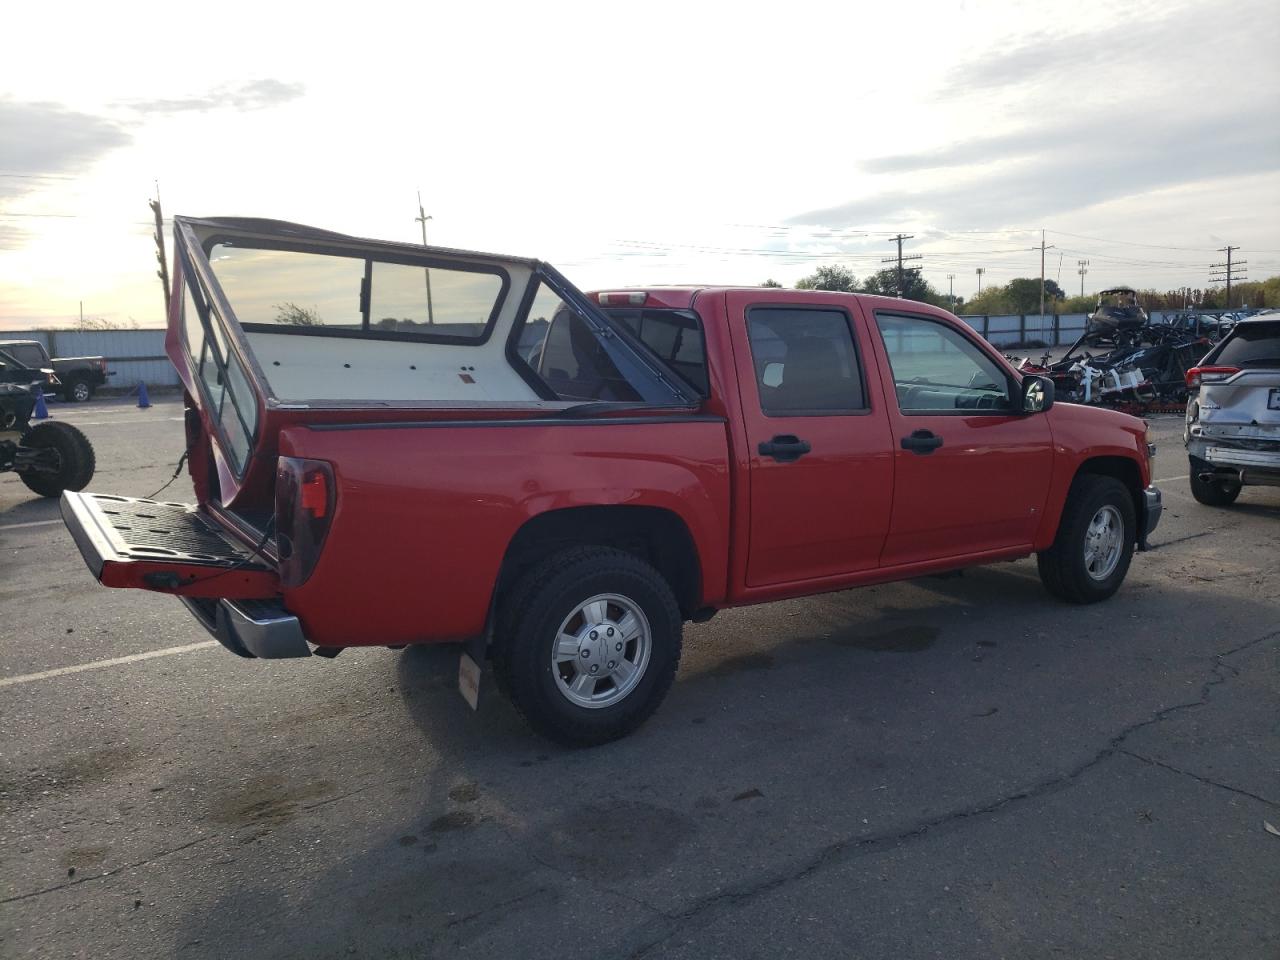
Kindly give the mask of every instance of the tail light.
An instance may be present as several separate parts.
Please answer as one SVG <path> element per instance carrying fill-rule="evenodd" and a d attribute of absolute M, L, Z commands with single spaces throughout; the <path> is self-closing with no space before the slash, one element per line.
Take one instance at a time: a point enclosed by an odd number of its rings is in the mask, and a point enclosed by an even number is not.
<path fill-rule="evenodd" d="M 336 488 L 332 466 L 324 461 L 283 456 L 278 458 L 276 482 L 276 506 L 275 519 L 277 554 L 282 585 L 287 588 L 301 586 L 310 576 L 318 560 L 333 516 L 336 500 Z"/>
<path fill-rule="evenodd" d="M 1189 368 L 1185 376 L 1185 381 L 1188 388 L 1196 388 L 1204 384 L 1223 381 L 1240 372 L 1239 368 L 1227 366 L 1206 366 Z"/>
<path fill-rule="evenodd" d="M 107 359 L 104 357 L 99 359 L 98 364 L 99 368 L 101 372 L 106 373 L 107 369 Z"/>

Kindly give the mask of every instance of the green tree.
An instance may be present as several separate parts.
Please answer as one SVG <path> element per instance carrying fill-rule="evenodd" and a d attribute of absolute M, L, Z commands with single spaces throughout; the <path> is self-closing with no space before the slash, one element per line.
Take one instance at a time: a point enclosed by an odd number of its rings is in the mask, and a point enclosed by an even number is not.
<path fill-rule="evenodd" d="M 923 278 L 921 268 L 905 268 L 902 273 L 902 298 L 947 307 L 947 297 L 936 290 Z M 887 296 L 899 296 L 897 267 L 890 267 L 877 271 L 863 283 L 863 292 Z"/>
<path fill-rule="evenodd" d="M 762 287 L 769 288 L 782 288 L 782 284 L 771 278 L 769 278 L 761 284 Z"/>
<path fill-rule="evenodd" d="M 818 267 L 814 273 L 797 281 L 796 288 L 803 289 L 848 292 L 856 292 L 858 288 L 857 278 L 849 268 L 838 265 L 824 265 Z"/>

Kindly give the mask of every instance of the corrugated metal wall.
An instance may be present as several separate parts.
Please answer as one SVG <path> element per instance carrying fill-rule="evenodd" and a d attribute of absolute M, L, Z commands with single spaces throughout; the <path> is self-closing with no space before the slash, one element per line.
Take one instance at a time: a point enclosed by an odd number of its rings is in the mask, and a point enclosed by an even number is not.
<path fill-rule="evenodd" d="M 179 384 L 178 376 L 164 353 L 165 329 L 140 329 L 133 330 L 76 331 L 72 330 L 42 331 L 0 331 L 0 340 L 39 340 L 54 357 L 105 356 L 108 361 L 108 387 L 131 387 L 141 380 L 150 386 Z"/>

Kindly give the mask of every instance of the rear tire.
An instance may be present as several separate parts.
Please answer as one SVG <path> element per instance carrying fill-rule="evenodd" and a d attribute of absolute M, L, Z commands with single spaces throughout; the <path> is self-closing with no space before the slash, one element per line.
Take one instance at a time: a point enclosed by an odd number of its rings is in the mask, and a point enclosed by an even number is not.
<path fill-rule="evenodd" d="M 20 446 L 30 448 L 52 448 L 57 454 L 60 463 L 56 472 L 21 471 L 19 475 L 23 483 L 41 497 L 56 497 L 66 490 L 79 491 L 89 484 L 95 472 L 96 460 L 92 445 L 82 432 L 70 424 L 50 420 L 35 425 L 28 429 L 20 441 Z"/>
<path fill-rule="evenodd" d="M 503 599 L 499 613 L 499 632 L 492 659 L 497 683 L 535 731 L 552 740 L 571 746 L 597 746 L 629 734 L 654 712 L 671 687 L 680 660 L 683 621 L 672 589 L 658 571 L 635 555 L 608 547 L 576 547 L 554 554 L 525 573 Z"/>
<path fill-rule="evenodd" d="M 81 377 L 70 382 L 64 390 L 64 398 L 67 402 L 80 403 L 89 401 L 93 395 L 93 386 L 87 381 Z"/>
<path fill-rule="evenodd" d="M 1199 503 L 1211 506 L 1228 506 L 1234 503 L 1241 491 L 1241 483 L 1228 480 L 1202 480 L 1199 475 L 1204 469 L 1204 464 L 1193 459 L 1189 461 L 1190 477 L 1190 488 L 1193 496 Z"/>
<path fill-rule="evenodd" d="M 1114 477 L 1087 474 L 1076 477 L 1063 509 L 1053 546 L 1037 555 L 1040 578 L 1050 594 L 1068 602 L 1084 604 L 1107 599 L 1116 592 L 1126 576 L 1136 541 L 1136 510 L 1128 488 Z"/>

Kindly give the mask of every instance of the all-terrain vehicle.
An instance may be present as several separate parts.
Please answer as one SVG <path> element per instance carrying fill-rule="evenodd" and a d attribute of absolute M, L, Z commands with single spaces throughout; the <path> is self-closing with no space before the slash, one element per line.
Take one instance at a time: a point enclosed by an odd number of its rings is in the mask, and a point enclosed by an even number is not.
<path fill-rule="evenodd" d="M 42 497 L 58 497 L 65 491 L 80 491 L 91 481 L 95 470 L 95 456 L 91 443 L 80 430 L 70 424 L 51 420 L 30 424 L 46 372 L 20 364 L 12 355 L 0 350 L 0 472 L 15 471 L 28 488 Z"/>

